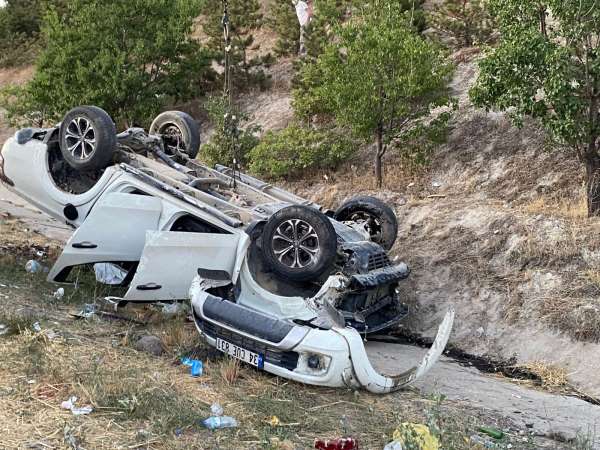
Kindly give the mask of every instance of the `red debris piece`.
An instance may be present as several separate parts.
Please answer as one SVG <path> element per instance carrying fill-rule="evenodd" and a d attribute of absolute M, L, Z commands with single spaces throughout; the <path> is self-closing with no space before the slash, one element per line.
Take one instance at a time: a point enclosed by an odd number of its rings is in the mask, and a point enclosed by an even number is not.
<path fill-rule="evenodd" d="M 356 440 L 352 438 L 337 438 L 339 439 L 327 440 L 315 439 L 315 449 L 322 450 L 359 450 L 358 444 Z"/>

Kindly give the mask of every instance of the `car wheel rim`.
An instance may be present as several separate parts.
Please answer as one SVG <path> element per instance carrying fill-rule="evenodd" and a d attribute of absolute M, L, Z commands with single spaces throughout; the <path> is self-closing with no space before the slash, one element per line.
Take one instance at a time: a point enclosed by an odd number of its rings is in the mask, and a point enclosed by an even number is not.
<path fill-rule="evenodd" d="M 320 253 L 319 238 L 313 227 L 305 221 L 298 219 L 292 219 L 284 222 L 277 228 L 272 240 L 272 249 L 275 256 L 281 264 L 292 269 L 302 269 L 313 265 L 317 262 Z"/>
<path fill-rule="evenodd" d="M 166 124 L 160 130 L 159 134 L 162 135 L 165 142 L 166 147 L 174 154 L 178 151 L 186 151 L 186 148 L 182 130 L 174 124 Z"/>
<path fill-rule="evenodd" d="M 77 116 L 68 124 L 65 137 L 68 151 L 74 159 L 83 161 L 92 157 L 96 150 L 96 137 L 95 130 L 90 121 L 86 117 Z"/>

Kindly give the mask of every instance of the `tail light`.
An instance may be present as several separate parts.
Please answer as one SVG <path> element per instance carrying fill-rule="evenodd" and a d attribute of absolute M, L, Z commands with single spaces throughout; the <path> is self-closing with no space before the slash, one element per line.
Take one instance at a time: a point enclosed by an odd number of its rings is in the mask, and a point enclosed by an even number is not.
<path fill-rule="evenodd" d="M 0 148 L 0 182 L 4 183 L 10 186 L 14 186 L 14 184 L 5 174 L 4 169 L 4 165 L 5 161 L 3 156 L 2 154 L 3 148 Z"/>

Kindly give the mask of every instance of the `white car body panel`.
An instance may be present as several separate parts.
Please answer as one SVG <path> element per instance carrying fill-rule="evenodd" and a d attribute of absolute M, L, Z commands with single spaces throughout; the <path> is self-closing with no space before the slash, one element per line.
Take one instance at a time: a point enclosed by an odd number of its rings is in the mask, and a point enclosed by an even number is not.
<path fill-rule="evenodd" d="M 80 227 L 76 230 L 67 243 L 63 252 L 49 273 L 49 280 L 55 280 L 64 269 L 78 265 L 100 262 L 135 262 L 139 260 L 145 245 L 145 236 L 139 230 L 157 229 L 162 211 L 162 201 L 155 197 L 112 192 L 103 196 Z"/>
<path fill-rule="evenodd" d="M 81 225 L 95 202 L 108 185 L 116 180 L 121 174 L 113 167 L 109 167 L 93 188 L 86 192 L 78 195 L 70 194 L 58 188 L 49 175 L 47 148 L 46 144 L 36 140 L 32 140 L 22 145 L 18 145 L 13 138 L 9 138 L 3 147 L 2 154 L 6 160 L 11 159 L 12 164 L 5 166 L 6 176 L 14 182 L 14 186 L 6 187 L 36 207 L 59 221 L 77 227 Z M 64 209 L 66 204 L 71 204 L 77 208 L 79 215 L 78 219 L 71 221 L 66 220 L 64 216 Z M 26 167 L 28 171 L 16 170 L 19 166 Z"/>
<path fill-rule="evenodd" d="M 215 271 L 225 271 L 231 279 L 236 264 L 236 252 L 240 239 L 240 235 L 232 234 L 201 234 L 178 232 L 169 232 L 147 231 L 145 244 L 138 268 L 124 299 L 128 301 L 152 301 L 187 298 L 190 282 L 197 274 L 198 269 L 204 268 Z"/>

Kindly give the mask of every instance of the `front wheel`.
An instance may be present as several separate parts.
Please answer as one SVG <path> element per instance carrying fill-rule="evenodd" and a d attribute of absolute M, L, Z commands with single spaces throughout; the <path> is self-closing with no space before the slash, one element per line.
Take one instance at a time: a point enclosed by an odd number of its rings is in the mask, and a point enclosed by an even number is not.
<path fill-rule="evenodd" d="M 369 233 L 371 241 L 379 244 L 386 250 L 390 250 L 393 246 L 396 240 L 398 231 L 398 224 L 396 216 L 393 210 L 386 204 L 382 201 L 374 197 L 366 196 L 359 196 L 349 200 L 336 210 L 334 217 L 337 221 L 344 222 L 348 222 L 363 225 Z"/>
<path fill-rule="evenodd" d="M 60 127 L 60 147 L 63 157 L 72 168 L 78 171 L 94 171 L 101 170 L 107 167 L 111 161 L 117 144 L 116 135 L 116 127 L 110 116 L 102 109 L 95 106 L 79 106 L 69 111 L 65 116 Z"/>
<path fill-rule="evenodd" d="M 193 159 L 197 156 L 200 146 L 200 130 L 198 124 L 189 114 L 179 111 L 169 111 L 159 114 L 150 126 L 149 135 L 161 135 L 165 143 L 167 153 L 171 155 L 175 155 L 180 151 L 186 154 L 189 158 Z"/>
<path fill-rule="evenodd" d="M 303 206 L 291 206 L 282 209 L 273 215 L 266 224 L 262 234 L 262 251 L 266 264 L 277 274 L 287 280 L 300 282 L 318 279 L 331 268 L 335 260 L 337 251 L 337 235 L 331 222 L 325 215 L 311 208 Z"/>

